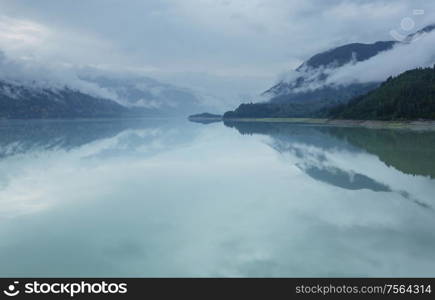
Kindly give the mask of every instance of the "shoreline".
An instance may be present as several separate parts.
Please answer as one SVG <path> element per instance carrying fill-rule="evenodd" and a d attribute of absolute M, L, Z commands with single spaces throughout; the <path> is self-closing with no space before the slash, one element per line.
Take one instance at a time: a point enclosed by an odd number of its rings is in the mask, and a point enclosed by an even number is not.
<path fill-rule="evenodd" d="M 188 117 L 188 120 L 197 121 L 223 121 L 224 119 L 220 117 L 211 118 L 203 117 Z"/>
<path fill-rule="evenodd" d="M 326 125 L 344 127 L 362 127 L 376 129 L 395 129 L 426 130 L 435 130 L 435 120 L 407 121 L 390 121 L 368 120 L 342 120 L 330 119 L 308 118 L 238 118 L 236 119 L 223 119 L 224 122 L 253 122 L 276 123 L 306 124 L 317 125 Z"/>

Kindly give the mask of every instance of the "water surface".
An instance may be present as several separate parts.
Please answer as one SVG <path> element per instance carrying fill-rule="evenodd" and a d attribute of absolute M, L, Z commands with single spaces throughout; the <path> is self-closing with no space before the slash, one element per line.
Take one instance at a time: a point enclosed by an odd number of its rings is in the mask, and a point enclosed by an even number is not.
<path fill-rule="evenodd" d="M 0 121 L 0 276 L 78 276 L 82 277 L 219 276 L 435 276 L 435 133 L 400 130 L 377 130 L 309 125 L 253 123 L 219 123 L 203 125 L 181 120 L 141 120 Z"/>

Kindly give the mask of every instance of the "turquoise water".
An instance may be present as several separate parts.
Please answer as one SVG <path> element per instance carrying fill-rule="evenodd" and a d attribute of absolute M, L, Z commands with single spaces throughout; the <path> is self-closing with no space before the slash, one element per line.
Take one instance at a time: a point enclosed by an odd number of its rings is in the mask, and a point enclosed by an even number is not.
<path fill-rule="evenodd" d="M 170 276 L 289 276 L 293 277 L 318 276 L 435 276 L 435 133 L 283 124 L 197 124 L 182 120 L 150 120 L 56 121 L 0 121 L 0 277 L 31 276 L 129 277 Z"/>

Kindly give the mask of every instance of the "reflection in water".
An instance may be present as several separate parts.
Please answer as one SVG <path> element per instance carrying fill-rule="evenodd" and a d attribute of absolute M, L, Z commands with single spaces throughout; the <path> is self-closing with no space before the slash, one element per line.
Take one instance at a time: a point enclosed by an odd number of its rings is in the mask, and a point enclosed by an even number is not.
<path fill-rule="evenodd" d="M 190 119 L 190 122 L 197 123 L 205 125 L 216 123 L 219 123 L 223 121 L 219 119 Z"/>
<path fill-rule="evenodd" d="M 371 178 L 362 174 L 355 173 L 351 173 L 341 170 L 337 168 L 324 168 L 324 169 L 313 166 L 305 167 L 305 172 L 311 177 L 317 180 L 325 182 L 334 185 L 338 187 L 347 189 L 352 190 L 369 189 L 376 192 L 389 192 L 392 190 L 384 184 L 377 182 Z"/>
<path fill-rule="evenodd" d="M 225 124 L 238 130 L 233 130 L 220 123 L 203 125 L 177 120 L 111 120 L 83 121 L 0 121 L 0 276 L 319 276 L 435 276 L 435 213 L 433 209 L 435 188 L 433 166 L 420 160 L 434 157 L 434 142 L 432 133 L 259 123 Z M 405 150 L 395 152 L 393 145 Z"/>
<path fill-rule="evenodd" d="M 377 192 L 394 192 L 422 207 L 432 209 L 431 205 L 412 196 L 407 191 L 399 190 L 395 191 L 389 186 L 365 175 L 357 173 L 353 170 L 343 170 L 333 166 L 328 166 L 329 162 L 324 155 L 324 151 L 336 150 L 347 151 L 354 154 L 364 151 L 374 154 L 388 166 L 392 166 L 404 173 L 408 174 L 435 177 L 435 163 L 431 163 L 435 155 L 435 132 L 419 132 L 407 130 L 375 130 L 366 128 L 307 125 L 294 126 L 284 123 L 248 122 L 226 122 L 225 126 L 234 127 L 242 134 L 265 134 L 273 137 L 272 147 L 280 153 L 291 152 L 302 160 L 296 165 L 313 179 L 346 189 L 353 190 L 367 189 Z M 306 149 L 313 146 L 322 150 L 320 154 L 314 155 Z"/>
<path fill-rule="evenodd" d="M 130 137 L 129 142 L 142 144 L 151 142 L 147 138 L 156 138 L 159 134 L 156 133 L 145 136 L 140 134 L 140 130 L 155 130 L 166 131 L 176 128 L 181 121 L 176 119 L 113 119 L 91 120 L 7 120 L 0 121 L 0 158 L 18 154 L 31 152 L 62 149 L 69 150 L 100 140 L 112 138 L 123 132 L 129 131 L 137 134 L 135 138 Z M 186 134 L 179 135 L 179 139 L 184 139 L 189 137 L 186 131 Z"/>
<path fill-rule="evenodd" d="M 435 156 L 435 131 L 422 132 L 407 130 L 374 130 L 366 128 L 354 127 L 318 126 L 293 126 L 283 123 L 257 123 L 241 122 L 239 123 L 227 122 L 225 126 L 236 127 L 241 134 L 252 134 L 257 133 L 270 135 L 279 139 L 288 138 L 296 142 L 302 142 L 316 146 L 326 150 L 332 147 L 339 147 L 343 149 L 358 151 L 364 150 L 379 157 L 379 159 L 389 166 L 391 166 L 404 173 L 415 175 L 429 176 L 435 179 L 435 164 L 433 160 Z"/>
<path fill-rule="evenodd" d="M 435 164 L 434 160 L 435 154 L 435 131 L 423 132 L 417 132 L 409 130 L 371 130 L 363 128 L 351 128 L 353 129 L 336 127 L 329 130 L 327 132 L 369 152 L 377 156 L 385 163 L 389 166 L 391 166 L 404 173 L 415 175 L 429 176 L 435 179 Z"/>

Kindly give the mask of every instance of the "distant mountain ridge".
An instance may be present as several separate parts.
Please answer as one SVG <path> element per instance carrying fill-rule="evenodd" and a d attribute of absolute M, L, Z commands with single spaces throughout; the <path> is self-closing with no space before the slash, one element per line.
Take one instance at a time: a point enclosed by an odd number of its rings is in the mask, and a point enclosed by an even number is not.
<path fill-rule="evenodd" d="M 300 71 L 304 68 L 318 68 L 326 66 L 336 65 L 338 67 L 345 65 L 353 60 L 362 61 L 366 60 L 374 56 L 383 51 L 391 49 L 397 42 L 393 41 L 381 41 L 369 44 L 357 43 L 353 43 L 331 49 L 313 56 L 307 61 L 300 66 L 297 70 Z"/>
<path fill-rule="evenodd" d="M 151 78 L 143 76 L 125 76 L 127 77 L 100 74 L 96 76 L 80 76 L 81 79 L 97 85 L 99 87 L 106 90 L 112 94 L 116 95 L 119 103 L 145 115 L 154 116 L 165 116 L 188 115 L 200 109 L 206 109 L 207 107 L 201 103 L 201 99 L 188 89 L 177 87 L 169 84 L 163 83 Z"/>
<path fill-rule="evenodd" d="M 66 87 L 53 89 L 37 87 L 27 86 L 0 80 L 0 118 L 26 119 L 35 118 L 91 118 L 116 117 L 124 115 L 128 113 L 128 109 L 113 101 L 89 95 L 79 91 Z"/>
<path fill-rule="evenodd" d="M 37 118 L 106 118 L 143 116 L 150 117 L 162 117 L 185 116 L 200 110 L 210 109 L 207 105 L 203 104 L 200 98 L 189 90 L 160 82 L 148 77 L 109 73 L 105 76 L 103 71 L 87 69 L 89 73 L 95 74 L 99 72 L 98 76 L 86 76 L 77 72 L 78 78 L 70 75 L 71 81 L 56 81 L 56 78 L 49 78 L 42 73 L 40 79 L 31 77 L 33 75 L 19 76 L 23 73 L 19 63 L 12 63 L 3 68 L 3 73 L 0 79 L 0 118 L 22 119 Z M 5 70 L 13 70 L 17 69 L 22 72 L 11 76 Z M 39 72 L 45 72 L 42 68 L 31 73 L 36 77 Z M 0 68 L 2 68 L 2 60 L 0 60 Z"/>
<path fill-rule="evenodd" d="M 435 29 L 435 24 L 429 25 L 418 31 L 407 36 L 407 39 L 401 42 L 397 41 L 380 41 L 368 44 L 360 43 L 353 43 L 333 48 L 315 55 L 310 58 L 295 70 L 297 74 L 296 78 L 290 82 L 282 81 L 263 93 L 263 95 L 270 97 L 270 101 L 279 103 L 298 100 L 303 101 L 307 98 L 316 99 L 318 94 L 322 94 L 322 88 L 318 85 L 322 85 L 328 77 L 327 69 L 337 69 L 350 63 L 363 62 L 385 51 L 391 50 L 397 44 L 410 42 L 415 36 L 430 32 Z M 362 86 L 362 93 L 366 92 L 365 87 Z M 311 87 L 317 83 L 318 86 Z M 372 88 L 377 87 L 373 84 Z"/>
<path fill-rule="evenodd" d="M 369 59 L 384 51 L 392 49 L 394 45 L 398 43 L 394 41 L 389 41 L 385 42 L 378 42 L 371 44 L 354 43 L 338 47 L 315 55 L 298 67 L 295 72 L 299 74 L 297 78 L 290 82 L 282 81 L 262 94 L 269 97 L 271 103 L 284 103 L 310 100 L 323 101 L 321 100 L 335 99 L 340 102 L 348 100 L 350 98 L 366 92 L 370 89 L 377 87 L 375 83 L 369 84 L 354 84 L 351 88 L 343 87 L 322 86 L 328 77 L 327 69 L 336 69 L 353 62 L 361 62 Z"/>

